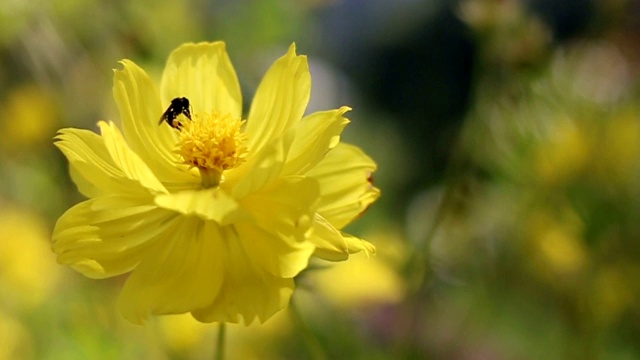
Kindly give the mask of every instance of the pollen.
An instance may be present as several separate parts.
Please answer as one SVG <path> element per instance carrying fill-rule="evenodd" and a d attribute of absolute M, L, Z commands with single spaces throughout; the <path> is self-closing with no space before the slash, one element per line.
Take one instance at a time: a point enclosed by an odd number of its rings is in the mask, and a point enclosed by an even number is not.
<path fill-rule="evenodd" d="M 178 152 L 185 164 L 196 167 L 202 172 L 214 172 L 220 174 L 225 170 L 229 170 L 243 163 L 248 152 L 246 145 L 247 138 L 241 127 L 246 122 L 227 114 L 209 113 L 194 114 L 192 120 L 184 119 L 179 135 Z"/>

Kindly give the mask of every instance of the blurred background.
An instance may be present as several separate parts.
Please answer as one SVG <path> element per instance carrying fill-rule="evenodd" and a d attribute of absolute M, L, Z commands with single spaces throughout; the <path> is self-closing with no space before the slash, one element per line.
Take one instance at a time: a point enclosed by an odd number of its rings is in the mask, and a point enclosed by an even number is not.
<path fill-rule="evenodd" d="M 183 42 L 224 40 L 240 78 L 247 107 L 267 67 L 295 41 L 300 54 L 308 54 L 314 86 L 309 112 L 349 105 L 354 108 L 344 139 L 360 146 L 379 163 L 375 181 L 384 194 L 366 215 L 346 230 L 374 242 L 379 252 L 371 259 L 359 254 L 342 264 L 317 263 L 298 277 L 292 304 L 296 311 L 284 310 L 264 325 L 230 325 L 227 351 L 228 359 L 639 359 L 640 351 L 640 1 L 636 0 L 303 0 L 135 1 L 63 0 L 4 0 L 0 1 L 0 317 L 0 359 L 200 359 L 213 357 L 217 325 L 199 324 L 185 316 L 160 317 L 141 327 L 126 324 L 116 312 L 115 303 L 123 278 L 93 281 L 57 264 L 49 244 L 53 224 L 65 210 L 82 199 L 67 174 L 67 162 L 51 143 L 54 135 L 62 126 L 95 129 L 98 119 L 119 120 L 111 94 L 112 70 L 120 59 L 131 58 L 158 80 L 168 53 Z"/>

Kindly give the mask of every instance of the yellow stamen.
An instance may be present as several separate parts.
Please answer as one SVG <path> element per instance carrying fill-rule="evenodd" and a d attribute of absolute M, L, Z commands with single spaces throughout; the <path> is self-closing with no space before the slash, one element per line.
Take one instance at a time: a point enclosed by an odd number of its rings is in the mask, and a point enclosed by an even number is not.
<path fill-rule="evenodd" d="M 246 136 L 241 129 L 245 121 L 235 118 L 228 114 L 210 113 L 194 114 L 191 120 L 183 119 L 179 135 L 178 151 L 185 164 L 199 168 L 202 178 L 203 187 L 213 187 L 218 185 L 223 171 L 234 168 L 244 162 L 248 151 L 246 144 Z"/>

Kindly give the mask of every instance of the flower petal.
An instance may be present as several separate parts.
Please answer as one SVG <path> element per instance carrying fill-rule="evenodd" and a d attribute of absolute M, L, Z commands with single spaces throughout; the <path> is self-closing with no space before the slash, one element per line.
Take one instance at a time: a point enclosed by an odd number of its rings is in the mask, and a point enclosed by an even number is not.
<path fill-rule="evenodd" d="M 369 205 L 379 197 L 380 191 L 371 184 L 371 174 L 376 170 L 376 164 L 356 146 L 341 143 L 327 153 L 323 160 L 319 162 L 317 166 L 310 170 L 306 175 L 317 179 L 320 185 L 321 197 L 318 212 L 337 229 L 341 229 L 352 221 L 359 215 L 366 210 Z"/>
<path fill-rule="evenodd" d="M 100 125 L 103 133 L 102 137 L 90 131 L 75 129 L 62 129 L 56 137 L 55 145 L 62 151 L 69 160 L 72 177 L 81 192 L 88 197 L 93 197 L 106 194 L 126 194 L 134 196 L 148 195 L 149 191 L 160 192 L 166 191 L 147 167 L 127 146 L 116 128 L 103 122 Z"/>
<path fill-rule="evenodd" d="M 288 131 L 282 136 L 266 145 L 257 155 L 250 158 L 248 162 L 237 168 L 230 171 L 225 174 L 225 180 L 222 185 L 234 198 L 240 199 L 252 193 L 259 191 L 277 180 L 281 173 L 285 162 L 287 151 L 287 144 L 291 143 L 294 133 L 293 131 Z"/>
<path fill-rule="evenodd" d="M 192 315 L 200 322 L 225 322 L 238 323 L 241 315 L 247 325 L 257 317 L 262 323 L 287 305 L 294 288 L 294 279 L 277 277 L 264 270 L 248 257 L 234 228 L 229 226 L 224 228 L 222 236 L 225 240 L 222 260 L 224 272 L 224 280 L 217 297 L 209 306 L 193 311 Z"/>
<path fill-rule="evenodd" d="M 311 243 L 306 241 L 300 241 L 288 236 L 257 226 L 244 223 L 235 225 L 239 237 L 249 258 L 256 264 L 261 266 L 263 270 L 268 272 L 277 277 L 290 278 L 294 277 L 308 265 L 309 259 L 315 250 L 315 246 Z"/>
<path fill-rule="evenodd" d="M 221 225 L 225 225 L 250 217 L 250 214 L 240 208 L 239 204 L 230 196 L 225 193 L 221 188 L 213 188 L 202 190 L 187 190 L 170 194 L 161 194 L 155 197 L 155 203 L 162 208 L 169 209 L 185 215 L 195 215 L 205 220 L 212 220 Z"/>
<path fill-rule="evenodd" d="M 265 270 L 276 276 L 290 278 L 295 276 L 306 267 L 315 247 L 307 241 L 309 231 L 312 224 L 312 218 L 319 193 L 318 185 L 315 180 L 299 177 L 293 177 L 280 180 L 278 184 L 259 193 L 251 195 L 242 201 L 242 207 L 254 215 L 254 222 L 235 224 L 236 230 L 246 252 L 251 261 L 261 266 Z"/>
<path fill-rule="evenodd" d="M 348 234 L 342 233 L 338 230 L 319 214 L 316 214 L 313 229 L 313 234 L 308 240 L 317 246 L 314 255 L 322 259 L 332 261 L 342 261 L 348 259 L 349 255 L 363 251 L 368 255 L 375 254 L 376 251 L 375 246 L 368 242 Z"/>
<path fill-rule="evenodd" d="M 192 217 L 178 217 L 169 223 L 168 227 L 145 253 L 143 258 L 126 282 L 119 299 L 119 307 L 123 317 L 134 323 L 142 324 L 149 315 L 178 314 L 192 311 L 210 305 L 218 295 L 222 282 L 223 268 L 223 260 L 227 255 L 222 247 L 224 239 L 219 226 L 212 222 Z"/>
<path fill-rule="evenodd" d="M 166 64 L 161 83 L 161 95 L 162 103 L 168 106 L 173 98 L 184 97 L 189 99 L 195 113 L 204 112 L 216 112 L 224 114 L 228 113 L 236 118 L 240 118 L 242 114 L 242 97 L 237 76 L 227 53 L 223 42 L 203 43 L 195 44 L 191 43 L 182 45 L 171 53 Z"/>
<path fill-rule="evenodd" d="M 55 144 L 68 159 L 72 178 L 82 194 L 88 197 L 93 197 L 105 194 L 136 194 L 147 191 L 140 184 L 128 178 L 113 161 L 105 146 L 102 137 L 88 130 L 72 129 L 61 129 L 55 139 Z"/>
<path fill-rule="evenodd" d="M 130 149 L 116 126 L 112 123 L 108 123 L 101 121 L 97 124 L 99 125 L 106 149 L 114 162 L 125 175 L 128 178 L 136 181 L 146 188 L 157 193 L 166 193 L 167 191 L 163 185 L 155 176 L 143 160 L 134 152 Z"/>
<path fill-rule="evenodd" d="M 166 211 L 162 211 L 150 203 L 141 203 L 139 199 L 119 196 L 108 196 L 87 200 L 73 207 L 63 214 L 57 222 L 53 232 L 53 250 L 58 256 L 58 262 L 69 265 L 87 277 L 96 278 L 104 278 L 122 274 L 130 271 L 136 266 L 151 243 L 166 228 L 165 221 L 170 214 Z"/>
<path fill-rule="evenodd" d="M 178 156 L 174 151 L 177 140 L 175 130 L 168 126 L 159 126 L 158 122 L 165 110 L 154 85 L 144 70 L 131 61 L 122 60 L 123 69 L 114 71 L 114 78 L 113 95 L 120 113 L 125 137 L 128 144 L 153 171 L 162 182 L 169 185 L 190 182 L 199 183 L 197 175 L 190 172 L 188 166 L 180 164 Z"/>
<path fill-rule="evenodd" d="M 283 175 L 304 173 L 318 163 L 325 155 L 328 151 L 337 145 L 340 139 L 340 133 L 350 121 L 341 115 L 352 109 L 346 106 L 339 109 L 314 113 L 309 116 L 304 117 L 298 126 L 297 132 L 288 155 L 285 167 L 283 170 Z"/>
<path fill-rule="evenodd" d="M 311 88 L 311 78 L 306 56 L 297 56 L 295 52 L 295 44 L 291 44 L 288 53 L 277 60 L 266 73 L 257 90 L 253 100 L 247 122 L 246 133 L 248 137 L 248 148 L 253 154 L 257 153 L 268 143 L 274 139 L 278 138 L 284 133 L 296 125 L 302 117 L 309 101 Z M 290 144 L 285 144 L 287 152 Z"/>
<path fill-rule="evenodd" d="M 343 237 L 346 241 L 348 249 L 349 254 L 357 253 L 361 251 L 365 252 L 367 256 L 376 254 L 376 250 L 375 246 L 367 241 L 348 234 L 342 233 Z"/>
<path fill-rule="evenodd" d="M 331 261 L 342 261 L 348 259 L 349 255 L 348 247 L 346 241 L 338 230 L 333 227 L 328 221 L 318 214 L 316 214 L 314 218 L 313 233 L 308 240 L 316 246 L 314 256 Z"/>

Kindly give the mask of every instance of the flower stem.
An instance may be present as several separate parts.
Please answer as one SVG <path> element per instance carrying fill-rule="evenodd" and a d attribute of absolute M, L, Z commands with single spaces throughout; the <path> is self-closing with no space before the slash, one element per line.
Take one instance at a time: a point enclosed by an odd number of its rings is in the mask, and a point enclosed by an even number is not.
<path fill-rule="evenodd" d="M 292 299 L 290 303 L 289 307 L 294 323 L 297 328 L 298 332 L 302 337 L 302 339 L 309 353 L 310 359 L 317 360 L 327 360 L 328 358 L 316 336 L 312 332 L 303 319 L 298 309 Z"/>
<path fill-rule="evenodd" d="M 224 358 L 224 349 L 225 341 L 226 327 L 224 322 L 219 323 L 219 329 L 217 339 L 217 345 L 215 355 L 215 360 L 223 360 Z"/>

